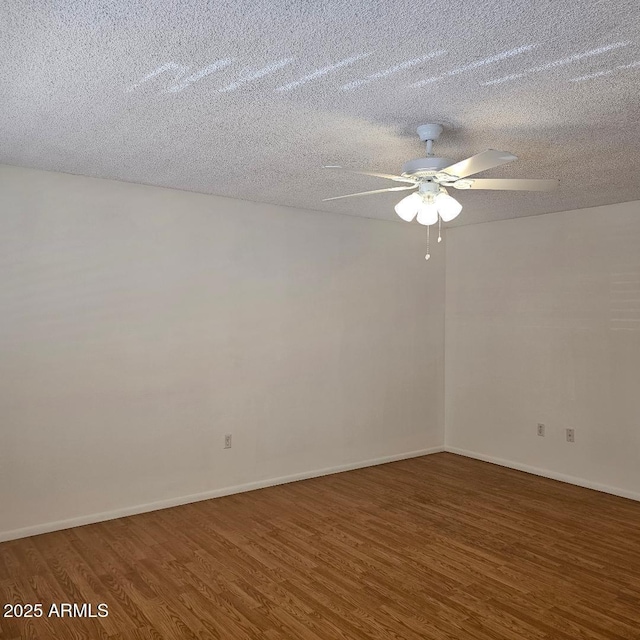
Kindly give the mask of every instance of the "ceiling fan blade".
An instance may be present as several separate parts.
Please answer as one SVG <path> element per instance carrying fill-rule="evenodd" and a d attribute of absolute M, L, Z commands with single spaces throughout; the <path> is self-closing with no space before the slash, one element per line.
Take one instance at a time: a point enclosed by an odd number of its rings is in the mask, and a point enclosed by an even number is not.
<path fill-rule="evenodd" d="M 475 155 L 467 159 L 454 164 L 441 170 L 442 172 L 456 177 L 461 178 L 487 170 L 518 159 L 516 156 L 508 152 L 494 150 L 490 149 Z"/>
<path fill-rule="evenodd" d="M 393 180 L 395 181 L 409 183 L 413 184 L 416 182 L 412 179 L 403 177 L 391 174 L 367 171 L 360 171 L 356 170 L 346 169 L 340 166 L 324 166 L 323 169 L 334 169 L 339 170 L 350 173 L 370 176 Z"/>
<path fill-rule="evenodd" d="M 410 190 L 415 189 L 418 185 L 411 185 L 409 186 L 401 186 L 388 188 L 356 193 L 340 196 L 328 198 L 322 200 L 323 202 L 328 201 L 352 197 L 369 195 L 387 192 L 401 191 L 406 190 Z"/>
<path fill-rule="evenodd" d="M 560 181 L 556 179 L 470 179 L 461 181 L 461 185 L 457 187 L 457 183 L 453 183 L 453 187 L 460 189 L 475 189 L 531 191 L 550 191 L 556 188 Z M 471 183 L 467 185 L 464 183 Z"/>

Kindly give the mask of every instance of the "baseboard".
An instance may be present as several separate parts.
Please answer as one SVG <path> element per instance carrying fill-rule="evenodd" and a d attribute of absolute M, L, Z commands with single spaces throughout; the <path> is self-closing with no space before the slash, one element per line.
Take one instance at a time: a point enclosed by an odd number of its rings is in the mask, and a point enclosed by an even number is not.
<path fill-rule="evenodd" d="M 555 480 L 633 500 L 640 501 L 640 493 L 627 490 L 590 481 L 583 478 L 558 473 L 553 471 L 479 453 L 455 447 L 445 446 L 444 450 L 448 452 L 521 471 Z"/>
<path fill-rule="evenodd" d="M 8 531 L 0 532 L 0 542 L 12 540 L 105 521 L 215 498 L 327 475 L 423 456 L 444 451 L 444 446 L 434 447 L 357 462 L 248 483 L 185 496 L 172 498 L 145 504 L 53 522 Z"/>

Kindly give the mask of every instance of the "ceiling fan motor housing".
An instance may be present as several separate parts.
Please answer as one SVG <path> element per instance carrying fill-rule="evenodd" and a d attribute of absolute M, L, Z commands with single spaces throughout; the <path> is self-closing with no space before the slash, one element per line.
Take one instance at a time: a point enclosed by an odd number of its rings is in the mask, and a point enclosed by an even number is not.
<path fill-rule="evenodd" d="M 429 156 L 409 161 L 403 165 L 402 171 L 402 175 L 417 178 L 426 178 L 435 176 L 443 169 L 453 164 L 453 160 L 446 158 L 442 158 Z"/>

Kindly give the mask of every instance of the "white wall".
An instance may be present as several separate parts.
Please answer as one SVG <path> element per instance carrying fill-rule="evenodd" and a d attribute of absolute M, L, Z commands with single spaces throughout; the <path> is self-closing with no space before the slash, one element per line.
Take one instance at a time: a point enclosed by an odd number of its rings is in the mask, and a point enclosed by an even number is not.
<path fill-rule="evenodd" d="M 640 499 L 640 202 L 622 204 L 457 228 L 449 231 L 446 261 L 446 446 L 522 468 L 534 469 L 592 486 L 598 486 Z M 575 444 L 566 443 L 564 429 L 575 428 Z M 546 423 L 546 438 L 536 436 L 537 422 Z"/>
<path fill-rule="evenodd" d="M 419 451 L 443 445 L 444 253 L 425 263 L 422 232 L 410 225 L 305 211 L 125 183 L 3 166 L 0 174 L 0 538 L 46 530 L 48 523 L 112 512 L 279 477 Z M 233 449 L 223 450 L 224 433 L 233 433 Z"/>

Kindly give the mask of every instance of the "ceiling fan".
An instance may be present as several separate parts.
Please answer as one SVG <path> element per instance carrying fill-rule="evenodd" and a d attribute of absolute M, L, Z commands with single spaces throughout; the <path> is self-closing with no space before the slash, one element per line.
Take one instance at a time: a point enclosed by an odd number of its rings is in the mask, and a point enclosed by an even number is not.
<path fill-rule="evenodd" d="M 438 139 L 443 130 L 440 124 L 426 124 L 418 127 L 417 132 L 421 140 L 426 142 L 427 156 L 407 162 L 403 167 L 401 175 L 396 175 L 367 171 L 356 171 L 333 165 L 323 168 L 343 170 L 352 173 L 389 179 L 404 184 L 400 186 L 327 198 L 323 201 L 388 192 L 410 190 L 418 190 L 402 199 L 395 206 L 395 210 L 399 217 L 408 222 L 417 218 L 417 222 L 426 226 L 441 222 L 449 222 L 458 216 L 462 208 L 460 203 L 448 194 L 447 188 L 464 189 L 543 191 L 549 191 L 557 187 L 559 181 L 555 179 L 486 179 L 468 178 L 475 174 L 518 159 L 516 156 L 507 152 L 490 149 L 455 163 L 449 159 L 434 156 L 432 152 L 433 142 Z"/>

